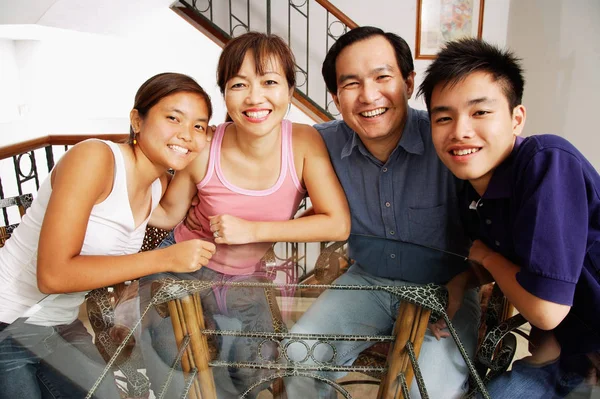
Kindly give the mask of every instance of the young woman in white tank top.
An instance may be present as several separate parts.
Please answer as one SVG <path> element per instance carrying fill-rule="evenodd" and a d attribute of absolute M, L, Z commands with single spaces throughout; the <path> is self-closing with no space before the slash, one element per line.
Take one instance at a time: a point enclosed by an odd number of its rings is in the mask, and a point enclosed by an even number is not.
<path fill-rule="evenodd" d="M 78 309 L 87 291 L 158 272 L 191 272 L 207 264 L 215 249 L 214 244 L 198 240 L 191 240 L 163 250 L 139 253 L 150 214 L 157 205 L 167 186 L 167 169 L 181 170 L 186 167 L 206 145 L 206 129 L 212 110 L 209 95 L 191 78 L 182 74 L 167 73 L 153 76 L 141 86 L 136 95 L 134 108 L 131 112 L 131 139 L 129 145 L 89 140 L 75 146 L 63 156 L 41 187 L 38 195 L 19 226 L 0 253 L 0 398 L 39 398 L 44 397 L 83 398 L 104 369 L 103 361 L 82 324 L 77 319 Z M 94 397 L 115 399 L 118 395 L 113 378 L 105 378 Z"/>

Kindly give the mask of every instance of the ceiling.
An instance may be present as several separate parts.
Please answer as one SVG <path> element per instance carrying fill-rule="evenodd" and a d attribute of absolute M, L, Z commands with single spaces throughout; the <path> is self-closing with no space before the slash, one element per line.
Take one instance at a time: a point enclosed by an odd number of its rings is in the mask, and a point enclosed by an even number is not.
<path fill-rule="evenodd" d="M 0 38 L 17 40 L 37 37 L 48 28 L 54 28 L 109 35 L 126 36 L 135 19 L 168 7 L 172 4 L 174 0 L 33 0 L 0 0 Z M 36 28 L 35 25 L 46 27 L 45 29 Z"/>

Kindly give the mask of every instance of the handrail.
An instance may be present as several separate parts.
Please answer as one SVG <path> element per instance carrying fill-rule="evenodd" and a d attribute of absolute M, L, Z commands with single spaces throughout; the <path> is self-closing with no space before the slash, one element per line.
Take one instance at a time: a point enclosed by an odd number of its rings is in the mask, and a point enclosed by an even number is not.
<path fill-rule="evenodd" d="M 90 138 L 94 138 L 104 140 L 108 140 L 120 142 L 124 142 L 129 136 L 128 134 L 92 134 L 90 135 L 49 135 L 24 141 L 22 142 L 0 147 L 0 160 L 19 155 L 23 153 L 42 148 L 53 145 L 73 145 Z"/>
<path fill-rule="evenodd" d="M 341 22 L 345 24 L 349 29 L 354 29 L 360 26 L 352 20 L 345 14 L 327 0 L 314 0 L 323 7 L 330 13 L 334 16 Z"/>

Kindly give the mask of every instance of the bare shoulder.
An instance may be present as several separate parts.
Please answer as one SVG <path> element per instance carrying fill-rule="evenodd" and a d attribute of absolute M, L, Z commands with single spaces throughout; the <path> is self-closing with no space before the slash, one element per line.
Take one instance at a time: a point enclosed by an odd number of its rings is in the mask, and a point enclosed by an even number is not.
<path fill-rule="evenodd" d="M 88 140 L 77 144 L 63 155 L 52 172 L 51 179 L 53 192 L 66 190 L 71 193 L 77 190 L 89 194 L 92 200 L 96 200 L 103 199 L 112 189 L 115 162 L 113 153 L 111 149 L 107 144 L 94 140 Z"/>
<path fill-rule="evenodd" d="M 292 127 L 293 145 L 296 150 L 296 148 L 312 152 L 317 151 L 325 148 L 324 142 L 319 132 L 313 127 L 309 125 L 297 123 L 293 123 Z"/>
<path fill-rule="evenodd" d="M 87 173 L 91 172 L 98 173 L 102 175 L 114 174 L 114 154 L 108 145 L 102 142 L 95 140 L 87 140 L 77 144 L 67 151 L 57 164 L 55 170 L 62 174 L 61 169 L 70 170 L 76 168 Z"/>
<path fill-rule="evenodd" d="M 206 144 L 206 145 L 192 161 L 188 165 L 182 172 L 189 175 L 192 180 L 195 184 L 199 183 L 204 177 L 206 174 L 208 167 L 209 160 L 212 141 Z"/>
<path fill-rule="evenodd" d="M 319 132 L 312 126 L 306 124 L 296 123 L 292 123 L 292 130 L 293 140 L 299 143 L 303 143 L 307 145 L 313 145 L 316 143 L 323 143 L 323 140 Z"/>

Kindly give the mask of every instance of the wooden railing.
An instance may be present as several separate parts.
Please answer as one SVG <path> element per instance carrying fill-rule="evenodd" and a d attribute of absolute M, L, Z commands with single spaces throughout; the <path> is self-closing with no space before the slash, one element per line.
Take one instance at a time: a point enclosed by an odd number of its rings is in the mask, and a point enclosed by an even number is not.
<path fill-rule="evenodd" d="M 49 146 L 62 145 L 71 146 L 90 138 L 95 138 L 103 140 L 108 140 L 116 142 L 123 142 L 128 139 L 129 134 L 100 134 L 96 135 L 50 135 L 32 139 L 18 143 L 0 147 L 0 160 L 8 158 Z"/>
<path fill-rule="evenodd" d="M 55 163 L 69 147 L 90 138 L 94 138 L 119 142 L 126 142 L 129 134 L 97 134 L 95 135 L 50 135 L 0 147 L 0 164 L 2 173 L 0 177 L 0 198 L 4 198 L 29 193 L 35 193 L 39 189 L 40 183 L 54 167 Z M 5 226 L 9 224 L 9 214 L 3 212 Z M 44 162 L 46 167 L 39 167 Z M 14 173 L 10 173 L 11 166 Z M 12 165 L 9 165 L 12 157 Z"/>
<path fill-rule="evenodd" d="M 330 1 L 324 0 L 314 0 L 340 21 L 345 24 L 348 28 L 353 29 L 359 26 L 353 21 L 345 14 L 331 3 Z"/>

